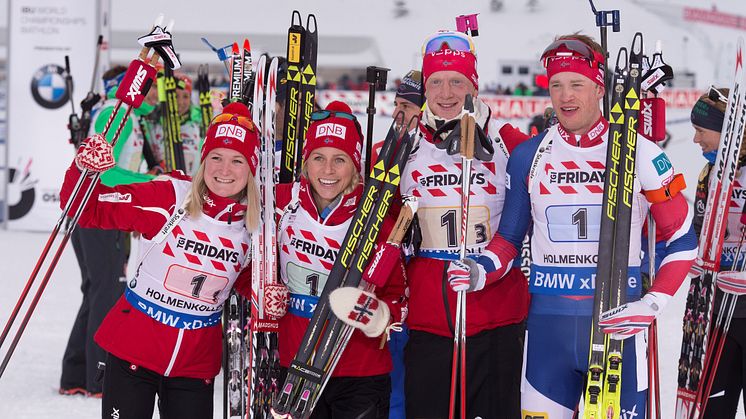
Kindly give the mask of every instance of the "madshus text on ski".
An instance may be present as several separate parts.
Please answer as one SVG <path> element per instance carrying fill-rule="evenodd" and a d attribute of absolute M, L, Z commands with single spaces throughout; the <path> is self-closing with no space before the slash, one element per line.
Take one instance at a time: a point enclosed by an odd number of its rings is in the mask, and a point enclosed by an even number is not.
<path fill-rule="evenodd" d="M 248 38 L 212 49 L 226 72 L 227 86 L 211 86 L 209 62 L 199 66 L 194 78 L 185 73 L 162 15 L 138 42 L 143 49 L 128 66 L 114 66 L 94 79 L 78 114 L 73 103 L 68 127 L 75 154 L 61 184 L 60 205 L 63 210 L 0 336 L 2 377 L 68 242 L 72 240 L 84 278 L 117 278 L 95 307 L 101 321 L 74 327 L 87 330 L 87 339 L 71 337 L 64 357 L 59 394 L 101 398 L 102 418 L 152 417 L 156 406 L 161 417 L 212 418 L 215 380 L 222 369 L 223 418 L 549 418 L 618 419 L 662 417 L 660 386 L 677 386 L 674 418 L 733 418 L 741 389 L 729 375 L 741 361 L 730 342 L 745 335 L 746 310 L 738 297 L 746 292 L 744 229 L 746 91 L 742 39 L 738 39 L 732 85 L 706 91 L 691 110 L 691 122 L 707 163 L 696 186 L 694 206 L 684 198 L 685 181 L 665 152 L 665 104 L 659 95 L 675 76 L 660 47 L 646 48 L 644 33 L 620 34 L 628 46 L 608 52 L 608 28 L 620 33 L 620 10 L 598 11 L 590 1 L 600 38 L 578 33 L 556 34 L 540 54 L 551 103 L 530 135 L 496 117 L 480 97 L 476 47 L 490 48 L 494 33 L 479 31 L 476 14 L 456 16 L 454 29 L 435 29 L 424 39 L 416 67 L 400 78 L 392 118 L 376 112 L 376 93 L 386 89 L 388 68 L 366 67 L 368 94 L 366 132 L 348 103 L 336 100 L 320 107 L 316 89 L 319 39 L 316 15 L 292 12 L 285 56 L 256 55 Z M 689 275 L 677 384 L 660 382 L 658 333 L 656 319 Z M 124 267 L 128 257 L 137 258 L 135 272 L 112 272 L 106 260 Z M 389 127 L 384 138 L 374 138 L 374 122 Z M 137 242 L 137 255 L 123 251 L 128 240 Z M 65 85 L 73 90 L 68 61 Z"/>

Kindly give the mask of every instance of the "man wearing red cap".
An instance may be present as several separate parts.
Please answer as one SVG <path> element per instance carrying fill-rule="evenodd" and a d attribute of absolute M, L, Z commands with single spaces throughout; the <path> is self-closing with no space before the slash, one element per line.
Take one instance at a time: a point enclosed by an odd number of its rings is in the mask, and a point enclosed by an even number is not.
<path fill-rule="evenodd" d="M 510 151 L 527 137 L 516 129 L 492 117 L 489 107 L 478 98 L 478 79 L 475 56 L 468 36 L 455 32 L 438 32 L 425 43 L 423 70 L 425 105 L 418 133 L 418 141 L 402 176 L 401 193 L 418 197 L 418 214 L 421 239 L 418 250 L 407 266 L 407 276 L 410 292 L 408 322 L 410 334 L 405 353 L 405 385 L 407 417 L 448 417 L 456 299 L 456 292 L 447 282 L 448 261 L 458 259 L 461 171 L 460 156 L 449 154 L 447 145 L 459 136 L 454 130 L 463 113 L 467 94 L 474 98 L 475 117 L 479 134 L 475 140 L 478 157 L 473 163 L 467 248 L 469 254 L 477 256 L 494 234 L 501 216 L 505 182 L 505 169 Z M 468 417 L 515 418 L 519 415 L 519 390 L 525 318 L 528 306 L 527 279 L 515 268 L 505 279 L 468 295 L 466 307 L 467 360 L 466 407 Z"/>
<path fill-rule="evenodd" d="M 601 114 L 599 102 L 604 96 L 604 55 L 600 46 L 589 37 L 575 34 L 560 37 L 547 48 L 542 57 L 547 70 L 550 95 L 559 123 L 543 133 L 518 146 L 510 157 L 504 211 L 497 233 L 467 274 L 467 282 L 475 283 L 486 274 L 486 283 L 505 281 L 503 274 L 510 267 L 530 226 L 532 263 L 529 284 L 532 297 L 527 323 L 526 361 L 521 400 L 522 417 L 572 418 L 581 396 L 588 367 L 591 318 L 599 247 L 610 243 L 599 243 L 599 237 L 609 125 Z M 669 159 L 653 142 L 638 136 L 627 287 L 628 303 L 603 314 L 601 323 L 614 340 L 632 337 L 624 345 L 621 392 L 621 417 L 644 417 L 647 388 L 644 333 L 685 278 L 696 252 L 696 240 L 692 227 L 692 212 L 680 191 L 683 187 L 681 175 L 676 174 Z M 657 224 L 658 253 L 662 258 L 655 283 L 640 299 L 642 284 L 640 277 L 641 231 L 649 210 Z M 454 274 L 452 281 L 464 280 Z"/>
<path fill-rule="evenodd" d="M 214 378 L 220 370 L 222 354 L 222 330 L 220 324 L 223 304 L 233 286 L 247 298 L 252 293 L 249 263 L 250 232 L 257 229 L 259 213 L 259 197 L 254 176 L 258 162 L 259 143 L 256 129 L 245 104 L 233 103 L 224 108 L 208 129 L 198 171 L 192 179 L 173 173 L 150 182 L 108 187 L 100 183 L 95 186 L 79 220 L 80 226 L 140 232 L 138 269 L 128 280 L 126 290 L 106 316 L 95 335 L 95 341 L 108 352 L 103 387 L 102 413 L 104 417 L 152 418 L 157 394 L 159 411 L 163 417 L 203 419 L 212 417 Z M 99 135 L 89 137 L 66 173 L 60 195 L 63 208 L 85 168 L 89 174 L 108 171 L 114 163 L 111 146 Z M 73 205 L 73 212 L 80 203 L 79 193 Z M 84 180 L 84 189 L 91 180 Z"/>
<path fill-rule="evenodd" d="M 278 223 L 278 246 L 281 283 L 286 284 L 290 301 L 286 313 L 279 316 L 279 339 L 280 363 L 285 372 L 301 345 L 303 337 L 355 212 L 361 203 L 363 188 L 361 169 L 362 135 L 359 123 L 345 103 L 337 101 L 330 103 L 325 110 L 312 113 L 303 151 L 303 164 L 299 182 L 277 185 L 276 201 L 280 219 Z M 402 268 L 393 270 L 390 277 L 376 281 L 376 295 L 381 301 L 387 316 L 383 321 L 370 323 L 368 328 L 354 331 L 324 391 L 319 397 L 312 418 L 350 418 L 373 419 L 388 417 L 391 386 L 389 374 L 393 365 L 388 350 L 380 348 L 381 336 L 389 324 L 389 312 L 393 321 L 400 322 L 404 286 Z M 379 241 L 384 242 L 394 224 L 387 218 L 379 235 Z"/>

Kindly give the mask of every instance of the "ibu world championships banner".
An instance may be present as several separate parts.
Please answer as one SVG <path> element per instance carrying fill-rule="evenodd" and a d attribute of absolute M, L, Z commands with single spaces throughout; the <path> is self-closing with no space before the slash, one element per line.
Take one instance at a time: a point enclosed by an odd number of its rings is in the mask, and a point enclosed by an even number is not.
<path fill-rule="evenodd" d="M 69 143 L 68 118 L 71 112 L 70 101 L 71 95 L 78 113 L 80 102 L 89 90 L 94 63 L 95 47 L 99 30 L 97 18 L 99 6 L 97 0 L 10 0 L 9 9 L 8 98 L 8 159 L 9 173 L 8 182 L 9 228 L 19 230 L 50 231 L 59 217 L 59 191 L 65 170 L 69 165 L 74 154 L 73 146 Z M 73 92 L 68 91 L 65 84 L 65 55 L 70 57 L 71 72 L 75 83 Z"/>

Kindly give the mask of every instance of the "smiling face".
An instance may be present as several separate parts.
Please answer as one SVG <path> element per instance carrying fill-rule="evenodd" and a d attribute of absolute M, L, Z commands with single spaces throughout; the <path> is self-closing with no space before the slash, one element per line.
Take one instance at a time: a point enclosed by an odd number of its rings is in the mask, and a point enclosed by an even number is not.
<path fill-rule="evenodd" d="M 567 71 L 553 75 L 549 82 L 549 90 L 553 107 L 562 126 L 573 134 L 580 135 L 586 134 L 601 115 L 599 102 L 605 92 L 603 88 L 585 76 L 577 73 Z"/>
<path fill-rule="evenodd" d="M 477 97 L 477 90 L 468 78 L 459 72 L 453 71 L 439 71 L 431 75 L 427 80 L 425 86 L 425 96 L 429 109 L 438 117 L 447 120 L 456 118 L 462 111 L 466 95 L 470 93 L 473 97 Z"/>
<path fill-rule="evenodd" d="M 312 194 L 318 209 L 322 209 L 327 207 L 332 202 L 350 185 L 354 177 L 355 170 L 355 166 L 350 156 L 339 149 L 332 147 L 320 147 L 311 152 L 306 161 L 307 176 L 312 188 Z"/>
<path fill-rule="evenodd" d="M 721 133 L 710 129 L 704 128 L 694 124 L 692 124 L 695 131 L 693 142 L 701 147 L 703 153 L 706 153 L 717 150 L 720 141 Z"/>
<path fill-rule="evenodd" d="M 218 196 L 238 199 L 246 188 L 250 171 L 249 165 L 245 157 L 240 153 L 234 150 L 226 148 L 215 148 L 208 153 L 203 163 L 205 166 L 205 182 L 209 190 Z"/>

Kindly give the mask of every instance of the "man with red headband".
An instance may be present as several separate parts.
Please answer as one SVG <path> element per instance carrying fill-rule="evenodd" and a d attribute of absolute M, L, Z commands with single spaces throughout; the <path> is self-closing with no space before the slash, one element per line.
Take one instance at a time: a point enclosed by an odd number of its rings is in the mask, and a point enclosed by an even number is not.
<path fill-rule="evenodd" d="M 453 141 L 458 141 L 457 125 L 463 113 L 467 95 L 472 95 L 477 126 L 476 157 L 473 162 L 467 250 L 475 258 L 480 254 L 495 232 L 501 216 L 505 184 L 505 169 L 511 149 L 528 137 L 510 125 L 495 119 L 487 105 L 478 98 L 478 76 L 471 38 L 461 33 L 444 31 L 436 33 L 425 44 L 422 70 L 425 102 L 416 145 L 401 178 L 401 193 L 418 197 L 418 215 L 421 239 L 417 252 L 407 265 L 410 292 L 408 318 L 410 334 L 405 353 L 405 378 L 406 416 L 413 418 L 448 418 L 457 287 L 453 288 L 447 281 L 449 261 L 459 260 L 459 216 L 461 205 L 461 160 L 459 154 L 451 154 Z M 467 340 L 466 361 L 467 417 L 515 419 L 520 414 L 519 393 L 525 319 L 528 307 L 527 279 L 515 268 L 503 279 L 467 296 L 466 327 Z"/>
<path fill-rule="evenodd" d="M 600 46 L 589 37 L 575 34 L 560 37 L 547 48 L 542 57 L 549 81 L 549 92 L 559 123 L 547 131 L 516 147 L 508 163 L 505 205 L 497 233 L 467 274 L 451 275 L 451 282 L 467 281 L 472 291 L 509 278 L 501 276 L 513 266 L 524 237 L 532 225 L 531 253 L 533 258 L 529 283 L 531 302 L 527 323 L 526 362 L 521 399 L 522 417 L 562 419 L 572 418 L 581 396 L 588 367 L 591 318 L 599 244 L 599 236 L 609 124 L 600 112 L 600 101 L 604 95 L 604 55 Z M 692 227 L 692 211 L 680 191 L 683 187 L 682 175 L 676 174 L 668 157 L 652 142 L 639 135 L 629 251 L 628 303 L 602 315 L 602 324 L 613 340 L 633 337 L 624 344 L 621 401 L 622 417 L 644 417 L 647 389 L 644 332 L 683 282 L 696 254 L 696 240 Z M 657 224 L 658 251 L 663 257 L 655 283 L 641 299 L 640 273 L 641 231 L 649 210 Z"/>

